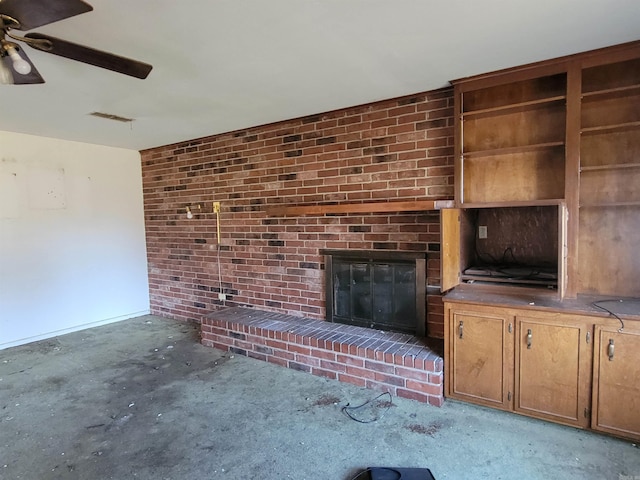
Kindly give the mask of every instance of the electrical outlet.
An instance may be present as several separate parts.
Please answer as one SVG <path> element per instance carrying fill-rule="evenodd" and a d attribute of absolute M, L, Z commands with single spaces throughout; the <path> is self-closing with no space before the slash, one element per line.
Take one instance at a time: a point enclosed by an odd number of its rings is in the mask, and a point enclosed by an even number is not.
<path fill-rule="evenodd" d="M 226 299 L 226 294 L 224 293 L 218 293 L 218 299 L 221 301 L 225 301 Z"/>
<path fill-rule="evenodd" d="M 478 235 L 479 239 L 486 239 L 488 234 L 487 230 L 487 226 L 479 226 L 478 229 Z"/>

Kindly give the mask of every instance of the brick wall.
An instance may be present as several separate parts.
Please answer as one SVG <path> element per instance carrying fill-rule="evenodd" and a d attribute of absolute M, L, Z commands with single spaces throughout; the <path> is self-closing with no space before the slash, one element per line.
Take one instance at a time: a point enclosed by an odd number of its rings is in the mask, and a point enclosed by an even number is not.
<path fill-rule="evenodd" d="M 324 318 L 324 267 L 320 249 L 366 249 L 428 252 L 428 285 L 439 286 L 439 212 L 408 212 L 389 214 L 347 214 L 320 216 L 268 217 L 265 208 L 281 204 L 343 203 L 453 198 L 453 98 L 451 88 L 415 95 L 151 149 L 141 152 L 151 301 L 152 312 L 163 316 L 200 321 L 203 315 L 221 306 L 246 306 L 314 318 Z M 428 335 L 438 337 L 443 335 L 443 311 L 436 287 L 429 290 Z M 218 246 L 212 201 L 221 202 L 220 222 L 221 242 Z M 186 205 L 202 205 L 191 220 L 186 218 Z M 217 298 L 221 291 L 228 296 L 225 302 Z"/>

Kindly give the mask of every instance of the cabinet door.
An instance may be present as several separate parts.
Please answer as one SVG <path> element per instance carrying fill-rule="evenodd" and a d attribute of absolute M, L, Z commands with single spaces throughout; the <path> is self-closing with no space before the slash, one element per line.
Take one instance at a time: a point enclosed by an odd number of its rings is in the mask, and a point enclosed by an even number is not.
<path fill-rule="evenodd" d="M 450 349 L 448 372 L 448 392 L 451 397 L 496 408 L 512 409 L 513 361 L 513 323 L 509 317 L 498 310 L 494 313 L 487 311 L 476 311 L 459 306 L 449 311 L 448 345 Z"/>
<path fill-rule="evenodd" d="M 460 246 L 461 242 L 460 233 L 460 209 L 443 209 L 440 211 L 441 225 L 441 290 L 444 292 L 458 285 L 460 277 Z"/>
<path fill-rule="evenodd" d="M 597 326 L 595 340 L 593 405 L 592 428 L 601 431 L 637 440 L 640 439 L 640 356 L 640 331 L 634 331 L 624 330 L 618 333 L 618 327 L 605 327 Z"/>
<path fill-rule="evenodd" d="M 589 407 L 590 377 L 592 353 L 590 341 L 592 326 L 571 317 L 559 316 L 555 318 L 541 319 L 517 316 L 516 320 L 518 339 L 516 343 L 516 383 L 515 410 L 520 413 L 574 426 L 587 427 L 589 422 L 588 405 Z"/>
<path fill-rule="evenodd" d="M 441 290 L 446 291 L 460 284 L 461 272 L 475 262 L 475 227 L 474 218 L 470 211 L 462 209 L 442 209 L 440 213 L 441 217 Z"/>

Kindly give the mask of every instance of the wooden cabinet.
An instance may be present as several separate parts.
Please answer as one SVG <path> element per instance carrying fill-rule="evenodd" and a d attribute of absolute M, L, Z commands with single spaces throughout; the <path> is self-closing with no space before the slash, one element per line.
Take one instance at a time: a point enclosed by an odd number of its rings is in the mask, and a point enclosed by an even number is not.
<path fill-rule="evenodd" d="M 533 312 L 516 309 L 444 302 L 447 322 L 445 329 L 445 390 L 448 397 L 583 428 L 588 427 L 590 418 L 592 347 L 593 325 L 588 318 L 564 314 Z"/>
<path fill-rule="evenodd" d="M 447 389 L 451 397 L 493 407 L 510 410 L 512 406 L 513 376 L 513 321 L 503 312 L 475 307 L 452 308 L 449 313 L 450 317 L 448 337 L 448 351 L 447 374 L 444 378 L 450 380 Z"/>
<path fill-rule="evenodd" d="M 640 326 L 635 320 L 626 320 L 624 329 L 620 330 L 621 324 L 605 317 L 521 308 L 445 301 L 445 395 L 451 398 L 581 428 L 588 428 L 635 440 L 640 440 Z"/>
<path fill-rule="evenodd" d="M 640 220 L 640 41 L 453 81 L 455 124 L 455 209 L 441 212 L 442 290 L 462 291 L 461 295 L 445 297 L 445 389 L 448 396 L 582 428 L 589 428 L 633 439 L 640 439 L 640 329 L 629 326 L 621 331 L 593 307 L 578 305 L 581 297 L 634 298 L 640 303 L 640 257 L 637 253 Z M 639 309 L 624 314 L 639 320 Z"/>
<path fill-rule="evenodd" d="M 624 330 L 619 331 L 619 325 L 613 326 L 596 326 L 594 350 L 594 373 L 593 380 L 594 384 L 592 404 L 592 429 L 640 441 L 640 328 L 631 325 L 626 321 L 627 325 Z"/>
<path fill-rule="evenodd" d="M 586 427 L 589 423 L 589 406 L 591 381 L 591 339 L 593 326 L 582 319 L 567 315 L 555 315 L 539 318 L 530 314 L 521 313 L 516 316 L 516 350 L 515 411 L 521 413 L 579 427 Z"/>

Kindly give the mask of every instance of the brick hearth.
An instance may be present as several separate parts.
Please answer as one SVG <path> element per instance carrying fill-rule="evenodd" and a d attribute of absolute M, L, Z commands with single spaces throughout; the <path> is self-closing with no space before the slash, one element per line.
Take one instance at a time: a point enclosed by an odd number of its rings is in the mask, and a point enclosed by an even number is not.
<path fill-rule="evenodd" d="M 396 396 L 417 400 L 441 407 L 444 400 L 443 389 L 443 359 L 422 340 L 410 335 L 386 332 L 247 308 L 233 307 L 217 311 L 206 316 L 202 321 L 202 341 L 203 345 L 270 362 L 282 366 L 380 391 L 387 391 Z"/>

